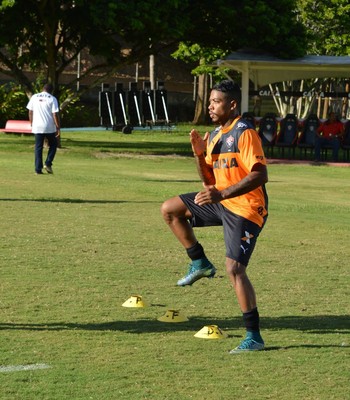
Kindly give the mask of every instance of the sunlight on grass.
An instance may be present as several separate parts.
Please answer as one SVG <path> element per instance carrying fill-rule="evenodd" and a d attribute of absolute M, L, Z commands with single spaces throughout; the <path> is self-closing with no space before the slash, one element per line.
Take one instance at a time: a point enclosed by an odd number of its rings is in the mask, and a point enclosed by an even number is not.
<path fill-rule="evenodd" d="M 8 399 L 223 399 L 344 399 L 348 397 L 349 313 L 348 291 L 349 285 L 348 261 L 350 254 L 350 167 L 317 167 L 310 165 L 270 165 L 267 189 L 270 197 L 270 215 L 249 266 L 249 273 L 257 292 L 263 334 L 267 347 L 267 351 L 230 357 L 227 352 L 238 344 L 244 333 L 240 311 L 225 273 L 222 228 L 197 230 L 198 236 L 218 270 L 216 279 L 198 281 L 193 287 L 177 288 L 175 283 L 187 268 L 188 258 L 161 219 L 159 208 L 167 197 L 202 188 L 190 152 L 187 125 L 176 132 L 136 132 L 130 135 L 113 132 L 65 132 L 54 166 L 54 175 L 35 176 L 33 172 L 33 137 L 0 136 L 0 195 L 1 209 L 0 272 L 1 347 L 0 366 L 46 364 L 48 369 L 0 373 L 1 398 Z M 210 341 L 193 337 L 197 331 L 208 324 L 216 324 L 228 335 L 227 339 Z M 156 321 L 167 309 L 179 309 L 189 318 L 189 322 L 169 324 Z M 142 295 L 150 307 L 138 309 L 123 308 L 121 304 L 133 294 Z"/>

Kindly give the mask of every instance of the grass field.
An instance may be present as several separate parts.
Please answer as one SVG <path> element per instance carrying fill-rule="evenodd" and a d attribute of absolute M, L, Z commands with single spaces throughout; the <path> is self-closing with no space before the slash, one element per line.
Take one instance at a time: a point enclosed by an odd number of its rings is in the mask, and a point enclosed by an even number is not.
<path fill-rule="evenodd" d="M 244 334 L 239 308 L 225 273 L 222 233 L 220 228 L 197 230 L 198 237 L 218 270 L 216 279 L 199 281 L 191 287 L 177 288 L 175 282 L 184 274 L 188 259 L 162 220 L 159 211 L 161 203 L 170 196 L 201 188 L 188 142 L 188 126 L 172 132 L 133 132 L 130 136 L 111 131 L 91 132 L 65 132 L 54 165 L 54 175 L 34 175 L 33 137 L 0 135 L 0 224 L 0 399 L 12 400 L 63 399 L 202 399 L 349 399 L 350 377 L 350 318 L 349 291 L 350 221 L 350 167 L 302 165 L 270 165 L 268 189 L 270 200 L 270 216 L 251 260 L 248 273 L 256 289 L 266 351 L 242 355 L 228 355 L 228 351 L 239 343 Z M 220 340 L 195 339 L 194 334 L 204 326 L 217 324 L 228 337 Z M 173 324 L 156 321 L 169 309 L 178 309 L 189 318 L 188 322 Z M 150 306 L 143 308 L 124 308 L 121 304 L 133 294 L 141 295 Z"/>

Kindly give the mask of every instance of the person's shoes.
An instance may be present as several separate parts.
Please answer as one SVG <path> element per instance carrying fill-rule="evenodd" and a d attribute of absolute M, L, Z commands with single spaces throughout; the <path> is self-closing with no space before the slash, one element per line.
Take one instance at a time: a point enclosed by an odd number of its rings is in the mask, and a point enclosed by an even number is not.
<path fill-rule="evenodd" d="M 261 337 L 261 342 L 257 341 L 252 338 L 248 336 L 236 347 L 236 348 L 230 351 L 229 350 L 229 354 L 237 354 L 246 352 L 263 350 L 264 348 L 264 343 Z"/>
<path fill-rule="evenodd" d="M 46 173 L 53 174 L 53 171 L 51 166 L 45 165 L 44 164 L 44 169 L 48 172 Z"/>
<path fill-rule="evenodd" d="M 177 281 L 177 285 L 182 286 L 191 285 L 198 280 L 205 277 L 208 278 L 213 278 L 216 272 L 216 268 L 210 263 L 210 261 L 206 259 L 195 260 L 190 263 L 188 272 L 184 277 Z"/>
<path fill-rule="evenodd" d="M 41 171 L 36 171 L 35 173 L 36 175 L 40 175 L 44 173 Z"/>

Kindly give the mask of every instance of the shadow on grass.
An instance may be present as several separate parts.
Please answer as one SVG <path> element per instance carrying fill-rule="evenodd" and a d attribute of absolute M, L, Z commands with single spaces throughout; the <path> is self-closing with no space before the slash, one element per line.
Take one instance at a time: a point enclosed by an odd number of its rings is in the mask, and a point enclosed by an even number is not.
<path fill-rule="evenodd" d="M 67 147 L 83 147 L 87 148 L 116 150 L 117 152 L 130 151 L 136 154 L 165 155 L 174 154 L 187 157 L 193 155 L 189 142 L 183 142 L 155 141 L 146 141 L 142 140 L 134 141 L 120 141 L 112 142 L 113 141 L 76 140 L 68 139 L 63 141 Z"/>
<path fill-rule="evenodd" d="M 198 180 L 200 179 L 193 179 L 189 180 L 185 179 L 145 179 L 146 182 L 150 182 L 171 183 L 192 183 L 198 185 L 198 183 L 202 183 Z"/>
<path fill-rule="evenodd" d="M 126 141 L 85 140 L 63 139 L 61 140 L 62 145 L 61 150 L 65 150 L 84 149 L 88 151 L 93 150 L 103 152 L 111 152 L 117 156 L 120 153 L 130 153 L 130 156 L 135 155 L 174 155 L 184 157 L 193 157 L 189 141 L 185 142 L 163 140 L 165 141 L 155 140 L 154 141 L 148 140 L 139 140 L 139 138 L 135 138 L 134 140 Z M 33 139 L 29 140 L 26 138 L 20 139 L 15 141 L 10 139 L 1 141 L 2 146 L 27 145 L 33 145 Z"/>
<path fill-rule="evenodd" d="M 163 332 L 197 330 L 207 325 L 217 325 L 224 331 L 234 329 L 243 329 L 241 317 L 222 319 L 203 317 L 191 317 L 188 322 L 178 323 L 164 323 L 154 319 L 142 319 L 115 321 L 100 323 L 76 323 L 64 322 L 32 324 L 0 323 L 0 330 L 23 330 L 46 331 L 76 330 L 97 331 L 120 331 L 137 334 Z M 302 331 L 306 333 L 321 334 L 332 334 L 336 333 L 349 334 L 350 330 L 349 315 L 343 315 L 336 316 L 330 315 L 322 315 L 320 316 L 307 316 L 269 317 L 261 319 L 261 325 L 263 330 L 284 330 L 288 329 Z"/>
<path fill-rule="evenodd" d="M 138 201 L 132 200 L 91 200 L 81 199 L 59 198 L 43 198 L 31 199 L 23 198 L 19 199 L 9 198 L 0 198 L 0 201 L 19 202 L 49 202 L 56 203 L 81 204 L 79 203 L 88 204 L 111 204 L 134 203 L 138 203 L 142 204 L 149 203 L 154 203 L 158 204 L 161 201 L 148 201 L 142 200 Z"/>

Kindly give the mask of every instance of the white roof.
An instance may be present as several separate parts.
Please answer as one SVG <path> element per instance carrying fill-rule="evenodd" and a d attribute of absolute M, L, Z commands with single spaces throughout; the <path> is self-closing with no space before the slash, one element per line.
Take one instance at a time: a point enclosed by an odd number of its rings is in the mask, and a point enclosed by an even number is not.
<path fill-rule="evenodd" d="M 326 56 L 308 55 L 301 58 L 287 60 L 268 55 L 249 53 L 237 51 L 231 54 L 223 60 L 217 60 L 218 66 L 228 67 L 237 71 L 242 72 L 248 67 L 249 73 L 249 79 L 259 87 L 272 83 L 290 80 L 295 80 L 311 78 L 340 77 L 350 77 L 350 56 L 343 56 L 339 57 L 333 56 Z"/>
<path fill-rule="evenodd" d="M 242 92 L 244 99 L 248 94 L 243 92 L 248 90 L 248 79 L 254 83 L 256 89 L 265 86 L 269 84 L 283 81 L 313 78 L 324 78 L 335 77 L 350 78 L 350 56 L 328 56 L 308 55 L 301 58 L 293 59 L 282 59 L 266 54 L 242 51 L 238 51 L 231 54 L 225 58 L 217 61 L 218 66 L 235 70 L 242 73 Z M 247 98 L 242 103 L 243 108 L 247 108 Z"/>

